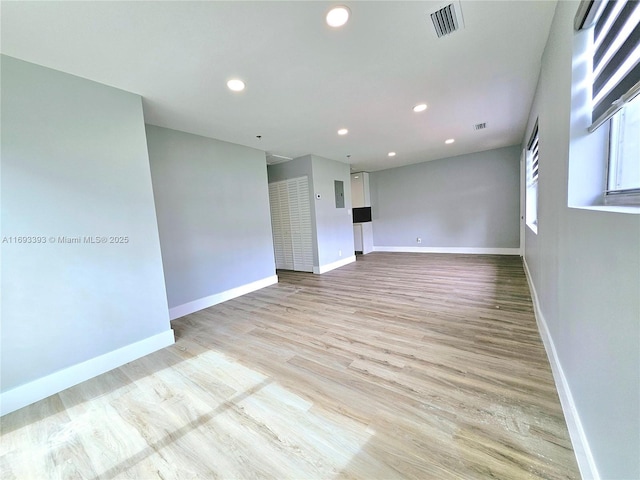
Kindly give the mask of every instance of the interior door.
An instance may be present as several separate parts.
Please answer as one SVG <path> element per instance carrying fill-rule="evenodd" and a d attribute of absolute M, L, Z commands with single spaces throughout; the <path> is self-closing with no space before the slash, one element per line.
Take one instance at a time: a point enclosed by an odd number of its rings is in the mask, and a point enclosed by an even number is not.
<path fill-rule="evenodd" d="M 305 176 L 269 184 L 269 189 L 275 262 L 276 268 L 309 272 L 313 270 L 313 257 L 310 200 L 308 178 Z"/>

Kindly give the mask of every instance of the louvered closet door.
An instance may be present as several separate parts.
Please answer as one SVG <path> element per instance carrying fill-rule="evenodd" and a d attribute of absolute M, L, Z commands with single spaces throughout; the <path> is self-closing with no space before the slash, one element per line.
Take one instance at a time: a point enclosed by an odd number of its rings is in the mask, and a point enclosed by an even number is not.
<path fill-rule="evenodd" d="M 281 184 L 278 186 L 279 196 L 279 201 L 281 216 L 281 228 L 283 239 L 283 259 L 282 266 L 276 268 L 294 270 L 293 248 L 290 221 L 290 203 L 288 197 L 288 192 L 286 182 L 278 182 Z"/>
<path fill-rule="evenodd" d="M 307 177 L 298 178 L 269 184 L 269 192 L 276 268 L 281 269 L 308 271 L 312 271 L 313 265 L 311 219 L 310 213 L 308 181 Z"/>
<path fill-rule="evenodd" d="M 269 185 L 269 193 L 274 249 L 274 253 L 276 268 L 294 270 L 293 257 L 293 251 L 290 227 L 288 194 L 286 182 L 276 182 Z"/>
<path fill-rule="evenodd" d="M 294 270 L 311 272 L 313 268 L 312 234 L 311 225 L 310 203 L 308 181 L 307 177 L 301 177 L 289 181 L 288 187 L 291 212 L 290 216 L 292 237 Z"/>

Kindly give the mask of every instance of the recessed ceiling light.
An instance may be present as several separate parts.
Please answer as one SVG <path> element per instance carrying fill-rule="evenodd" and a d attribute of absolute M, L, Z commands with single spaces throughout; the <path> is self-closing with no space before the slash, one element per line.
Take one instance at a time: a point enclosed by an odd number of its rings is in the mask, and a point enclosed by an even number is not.
<path fill-rule="evenodd" d="M 427 105 L 423 103 L 421 104 L 419 104 L 413 107 L 413 111 L 417 113 L 425 111 L 427 109 Z"/>
<path fill-rule="evenodd" d="M 394 157 L 396 154 L 396 152 L 389 152 L 388 155 L 390 157 Z"/>
<path fill-rule="evenodd" d="M 336 132 L 340 135 L 346 135 L 348 133 L 348 129 L 344 128 L 340 129 Z"/>
<path fill-rule="evenodd" d="M 242 80 L 236 79 L 232 79 L 227 82 L 227 85 L 230 90 L 238 92 L 244 90 L 245 86 L 245 84 Z"/>
<path fill-rule="evenodd" d="M 350 15 L 350 11 L 348 7 L 344 6 L 333 7 L 327 14 L 326 17 L 326 22 L 329 26 L 334 27 L 338 27 L 342 26 L 347 23 Z"/>
<path fill-rule="evenodd" d="M 445 139 L 445 144 L 451 144 L 455 142 L 455 139 L 451 138 L 446 140 Z"/>

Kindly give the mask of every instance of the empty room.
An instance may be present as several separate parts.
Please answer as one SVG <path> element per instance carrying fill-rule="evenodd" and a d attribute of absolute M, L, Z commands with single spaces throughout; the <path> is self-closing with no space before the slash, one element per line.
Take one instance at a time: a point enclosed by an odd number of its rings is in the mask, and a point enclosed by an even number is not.
<path fill-rule="evenodd" d="M 640 479 L 640 2 L 633 0 L 533 1 L 4 1 L 0 1 L 0 476 L 4 479 L 258 479 Z"/>

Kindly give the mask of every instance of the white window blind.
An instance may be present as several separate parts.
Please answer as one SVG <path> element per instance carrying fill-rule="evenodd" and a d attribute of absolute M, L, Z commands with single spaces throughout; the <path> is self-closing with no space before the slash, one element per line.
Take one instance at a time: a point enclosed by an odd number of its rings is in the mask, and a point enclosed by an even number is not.
<path fill-rule="evenodd" d="M 591 131 L 603 124 L 640 92 L 640 0 L 583 0 L 576 16 L 576 28 L 580 29 L 593 28 L 592 120 Z"/>
<path fill-rule="evenodd" d="M 531 135 L 527 144 L 526 159 L 526 178 L 525 217 L 526 223 L 533 232 L 537 233 L 538 227 L 537 207 L 538 203 L 538 183 L 539 161 L 539 130 L 537 119 Z"/>
<path fill-rule="evenodd" d="M 538 181 L 539 157 L 539 145 L 538 124 L 536 123 L 527 147 L 527 149 L 529 152 L 529 160 L 530 164 L 528 170 L 528 184 L 531 185 Z"/>

